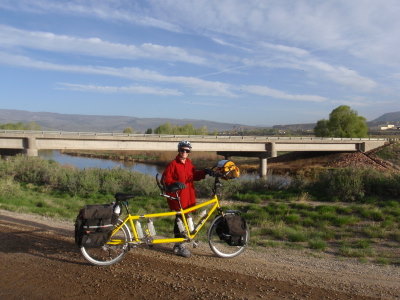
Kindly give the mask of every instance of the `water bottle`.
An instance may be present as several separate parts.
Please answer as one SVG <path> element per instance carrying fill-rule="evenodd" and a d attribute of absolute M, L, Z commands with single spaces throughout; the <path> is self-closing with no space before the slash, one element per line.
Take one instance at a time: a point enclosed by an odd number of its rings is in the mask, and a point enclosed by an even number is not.
<path fill-rule="evenodd" d="M 150 235 L 151 236 L 155 236 L 156 234 L 155 228 L 153 223 L 152 219 L 148 219 L 147 227 L 149 231 Z"/>
<path fill-rule="evenodd" d="M 207 214 L 207 210 L 205 209 L 201 211 L 199 215 L 199 219 L 200 219 L 204 218 Z"/>
<path fill-rule="evenodd" d="M 191 231 L 192 233 L 194 229 L 194 225 L 193 220 L 191 215 L 190 214 L 187 218 L 188 225 L 190 233 Z"/>
<path fill-rule="evenodd" d="M 141 223 L 137 220 L 135 223 L 135 225 L 138 236 L 140 239 L 144 237 L 143 232 L 141 225 Z"/>
<path fill-rule="evenodd" d="M 178 228 L 180 232 L 180 233 L 184 233 L 185 232 L 185 228 L 183 223 L 181 219 L 179 218 L 178 217 L 177 222 Z"/>

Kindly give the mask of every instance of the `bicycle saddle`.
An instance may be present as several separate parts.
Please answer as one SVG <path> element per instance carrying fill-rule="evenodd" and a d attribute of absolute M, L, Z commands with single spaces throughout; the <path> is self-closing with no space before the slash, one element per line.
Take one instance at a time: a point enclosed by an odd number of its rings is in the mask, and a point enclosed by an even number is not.
<path fill-rule="evenodd" d="M 114 196 L 117 201 L 124 201 L 135 197 L 137 195 L 132 194 L 122 193 L 116 193 Z"/>

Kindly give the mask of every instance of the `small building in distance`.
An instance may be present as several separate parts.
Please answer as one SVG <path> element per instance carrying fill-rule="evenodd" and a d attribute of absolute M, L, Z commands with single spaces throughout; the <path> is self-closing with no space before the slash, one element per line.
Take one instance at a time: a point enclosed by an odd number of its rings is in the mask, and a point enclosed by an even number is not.
<path fill-rule="evenodd" d="M 390 124 L 383 126 L 380 127 L 380 130 L 388 130 L 399 129 L 400 127 L 400 126 L 396 127 L 394 126 L 396 125 Z"/>

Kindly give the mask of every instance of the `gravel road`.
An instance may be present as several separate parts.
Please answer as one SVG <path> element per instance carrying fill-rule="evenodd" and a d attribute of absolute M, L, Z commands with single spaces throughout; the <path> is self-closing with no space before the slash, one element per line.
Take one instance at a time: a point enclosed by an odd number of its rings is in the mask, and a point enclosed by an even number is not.
<path fill-rule="evenodd" d="M 150 248 L 145 247 L 133 249 L 120 263 L 109 267 L 98 267 L 89 265 L 81 255 L 73 240 L 73 224 L 32 215 L 14 213 L 0 210 L 0 299 L 80 299 L 84 297 L 88 299 L 262 299 L 400 299 L 400 267 L 364 264 L 348 259 L 339 259 L 327 254 L 314 255 L 306 251 L 269 248 L 259 250 L 247 249 L 241 256 L 231 259 L 216 258 L 205 243 L 192 250 L 193 255 L 190 259 L 173 256 L 171 247 L 161 246 Z"/>

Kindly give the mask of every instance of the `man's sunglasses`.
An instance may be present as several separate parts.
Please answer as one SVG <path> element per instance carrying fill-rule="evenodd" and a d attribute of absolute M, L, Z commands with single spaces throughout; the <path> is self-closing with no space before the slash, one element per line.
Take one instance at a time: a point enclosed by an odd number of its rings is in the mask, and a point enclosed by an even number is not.
<path fill-rule="evenodd" d="M 191 151 L 192 150 L 184 149 L 180 149 L 179 152 L 184 153 L 182 152 L 190 153 Z"/>

